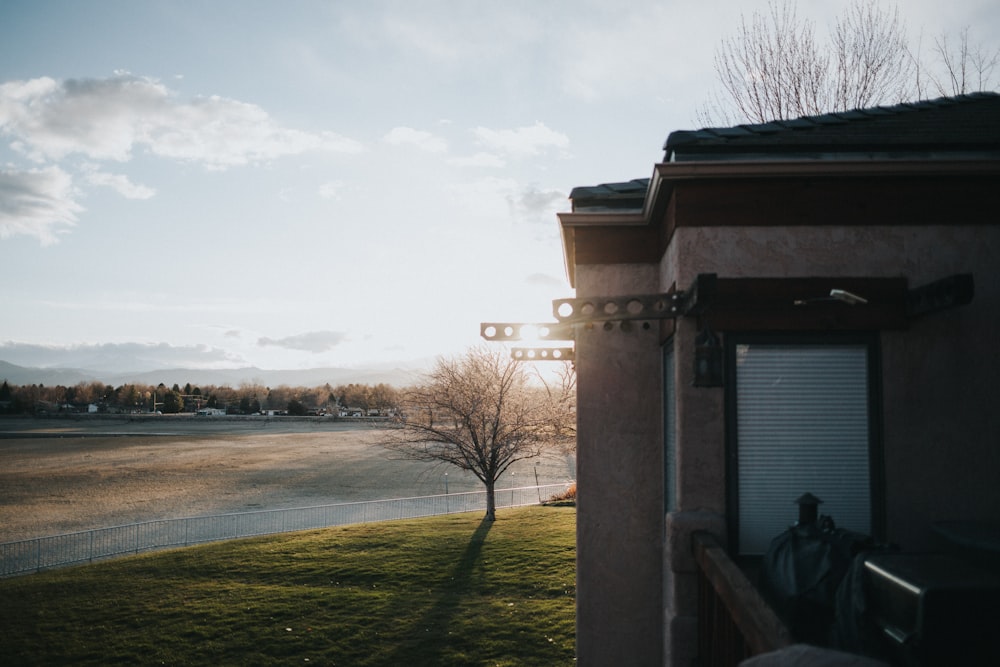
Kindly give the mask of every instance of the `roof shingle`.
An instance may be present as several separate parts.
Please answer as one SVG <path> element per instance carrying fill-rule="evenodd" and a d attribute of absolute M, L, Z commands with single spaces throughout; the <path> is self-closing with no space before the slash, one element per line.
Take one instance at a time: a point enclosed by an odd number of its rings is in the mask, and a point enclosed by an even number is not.
<path fill-rule="evenodd" d="M 963 95 L 894 105 L 844 111 L 759 124 L 748 124 L 725 128 L 704 128 L 697 130 L 672 132 L 664 145 L 665 161 L 747 159 L 831 158 L 840 155 L 848 156 L 910 153 L 913 157 L 931 154 L 1000 153 L 1000 94 L 993 92 L 979 92 Z"/>

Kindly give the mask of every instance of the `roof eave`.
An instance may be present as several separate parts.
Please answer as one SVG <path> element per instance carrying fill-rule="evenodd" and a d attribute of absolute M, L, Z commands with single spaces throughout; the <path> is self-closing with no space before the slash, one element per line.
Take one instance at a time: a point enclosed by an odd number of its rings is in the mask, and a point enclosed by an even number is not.
<path fill-rule="evenodd" d="M 575 287 L 575 230 L 579 228 L 586 228 L 609 227 L 613 228 L 647 226 L 650 218 L 644 209 L 643 211 L 616 212 L 603 211 L 599 212 L 561 212 L 557 214 L 560 224 L 560 230 L 563 248 L 563 256 L 566 275 L 571 287 Z"/>
<path fill-rule="evenodd" d="M 641 211 L 615 212 L 611 211 L 558 213 L 563 246 L 566 274 L 571 286 L 575 287 L 575 230 L 583 228 L 620 228 L 649 226 L 661 218 L 669 203 L 675 184 L 680 182 L 702 180 L 826 177 L 957 176 L 994 176 L 1000 178 L 1000 160 L 993 158 L 980 159 L 893 160 L 835 160 L 693 161 L 660 163 L 655 166 Z"/>

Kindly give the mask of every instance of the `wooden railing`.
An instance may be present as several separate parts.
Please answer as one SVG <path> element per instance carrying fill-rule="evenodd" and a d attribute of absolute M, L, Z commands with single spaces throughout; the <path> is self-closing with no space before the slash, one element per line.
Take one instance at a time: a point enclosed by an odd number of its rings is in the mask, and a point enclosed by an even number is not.
<path fill-rule="evenodd" d="M 714 537 L 707 532 L 697 532 L 692 536 L 694 555 L 699 570 L 698 599 L 698 636 L 699 666 L 704 667 L 731 667 L 750 656 L 780 649 L 794 642 L 788 629 Z"/>

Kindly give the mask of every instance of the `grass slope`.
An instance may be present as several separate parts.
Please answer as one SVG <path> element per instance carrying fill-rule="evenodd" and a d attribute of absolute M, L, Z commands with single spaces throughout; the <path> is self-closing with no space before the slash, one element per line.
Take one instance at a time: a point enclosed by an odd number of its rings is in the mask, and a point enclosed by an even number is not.
<path fill-rule="evenodd" d="M 499 512 L 496 523 L 483 522 L 478 513 L 346 527 L 221 543 L 0 580 L 0 665 L 66 664 L 269 665 L 569 665 L 574 663 L 575 509 L 567 507 L 533 507 Z"/>

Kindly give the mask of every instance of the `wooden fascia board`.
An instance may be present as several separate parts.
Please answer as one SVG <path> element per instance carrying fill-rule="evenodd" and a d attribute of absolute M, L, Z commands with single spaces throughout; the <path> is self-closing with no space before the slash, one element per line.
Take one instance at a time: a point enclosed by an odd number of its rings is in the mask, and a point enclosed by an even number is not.
<path fill-rule="evenodd" d="M 904 176 L 913 175 L 927 176 L 986 175 L 1000 176 L 1000 160 L 991 159 L 973 160 L 931 159 L 915 160 L 830 160 L 742 161 L 701 161 L 660 163 L 655 165 L 651 190 L 656 197 L 664 183 L 683 180 L 754 178 L 779 178 L 833 176 L 852 177 Z"/>
<path fill-rule="evenodd" d="M 648 217 L 642 212 L 597 212 L 593 213 L 585 212 L 564 212 L 556 213 L 563 227 L 618 227 L 641 226 L 647 224 Z"/>
<path fill-rule="evenodd" d="M 839 178 L 938 177 L 1000 178 L 1000 160 L 990 159 L 975 160 L 941 159 L 919 160 L 802 160 L 768 161 L 700 161 L 661 163 L 655 165 L 644 211 L 649 225 L 663 220 L 676 184 L 691 181 L 811 178 Z M 691 221 L 682 221 L 680 225 L 691 224 Z"/>
<path fill-rule="evenodd" d="M 565 226 L 560 223 L 560 234 L 562 243 L 564 264 L 566 276 L 571 287 L 575 288 L 575 264 L 574 255 L 575 241 L 574 228 Z M 561 216 L 561 214 L 556 215 Z"/>
<path fill-rule="evenodd" d="M 639 261 L 631 257 L 640 248 L 631 248 L 633 244 L 649 232 L 646 214 L 637 212 L 622 213 L 610 212 L 565 212 L 557 214 L 560 224 L 566 271 L 571 286 L 575 287 L 576 264 L 599 263 L 613 263 Z M 602 248 L 600 253 L 595 253 L 595 247 L 610 242 Z"/>

